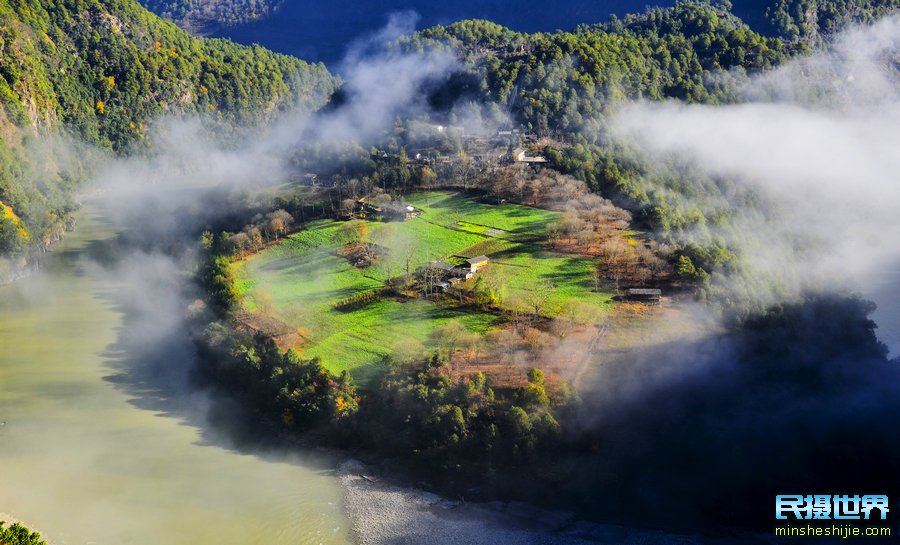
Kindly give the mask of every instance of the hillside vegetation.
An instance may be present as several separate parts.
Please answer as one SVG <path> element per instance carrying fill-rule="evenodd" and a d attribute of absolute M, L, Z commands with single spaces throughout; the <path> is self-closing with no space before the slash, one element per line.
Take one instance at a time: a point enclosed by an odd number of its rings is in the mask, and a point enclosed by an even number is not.
<path fill-rule="evenodd" d="M 900 8 L 900 0 L 731 0 L 736 12 L 758 22 L 759 29 L 763 32 L 790 40 L 801 40 L 809 43 L 813 43 L 833 35 L 849 24 L 868 23 L 884 16 Z"/>
<path fill-rule="evenodd" d="M 670 9 L 655 9 L 602 24 L 581 26 L 573 32 L 526 34 L 516 32 L 487 21 L 467 21 L 426 29 L 402 41 L 406 49 L 417 50 L 432 47 L 450 48 L 467 63 L 467 74 L 436 98 L 437 105 L 461 97 L 497 105 L 498 110 L 510 110 L 516 121 L 536 131 L 571 132 L 595 131 L 600 128 L 597 122 L 613 106 L 624 99 L 645 98 L 649 99 L 676 98 L 692 102 L 720 102 L 734 100 L 731 87 L 709 76 L 734 69 L 757 73 L 785 61 L 796 49 L 780 40 L 759 35 L 730 13 L 702 2 L 683 2 Z"/>
<path fill-rule="evenodd" d="M 9 526 L 5 526 L 5 521 L 0 521 L 0 544 L 7 545 L 46 545 L 46 543 L 41 537 L 39 533 L 30 531 L 30 530 L 18 523 L 14 523 Z"/>
<path fill-rule="evenodd" d="M 159 15 L 176 22 L 181 26 L 189 30 L 201 32 L 218 25 L 235 25 L 263 19 L 273 14 L 281 2 L 276 0 L 141 0 L 141 4 Z"/>
<path fill-rule="evenodd" d="M 0 220 L 0 254 L 57 238 L 72 207 L 68 197 L 80 171 L 75 164 L 65 164 L 66 155 L 49 150 L 54 134 L 69 133 L 92 145 L 125 153 L 144 142 L 148 123 L 158 115 L 195 113 L 220 123 L 250 123 L 262 121 L 289 107 L 319 108 L 339 84 L 322 65 L 313 65 L 257 47 L 244 47 L 225 40 L 198 39 L 127 0 L 0 0 L 0 202 L 9 209 Z"/>

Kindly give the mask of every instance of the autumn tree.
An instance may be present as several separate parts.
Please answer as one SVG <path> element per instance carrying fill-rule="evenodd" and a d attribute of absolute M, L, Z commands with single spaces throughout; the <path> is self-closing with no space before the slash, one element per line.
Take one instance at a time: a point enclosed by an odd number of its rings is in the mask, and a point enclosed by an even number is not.
<path fill-rule="evenodd" d="M 261 231 L 258 227 L 251 227 L 247 232 L 248 240 L 249 238 L 250 246 L 254 252 L 259 251 L 264 241 L 263 235 Z"/>

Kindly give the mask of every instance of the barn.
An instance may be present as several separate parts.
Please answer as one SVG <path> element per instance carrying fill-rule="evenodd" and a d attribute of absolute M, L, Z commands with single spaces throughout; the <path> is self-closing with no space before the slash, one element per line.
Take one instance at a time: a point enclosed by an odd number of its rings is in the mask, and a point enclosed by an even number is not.
<path fill-rule="evenodd" d="M 633 301 L 644 302 L 654 304 L 659 304 L 661 300 L 661 289 L 656 289 L 634 288 L 627 291 L 626 300 Z"/>

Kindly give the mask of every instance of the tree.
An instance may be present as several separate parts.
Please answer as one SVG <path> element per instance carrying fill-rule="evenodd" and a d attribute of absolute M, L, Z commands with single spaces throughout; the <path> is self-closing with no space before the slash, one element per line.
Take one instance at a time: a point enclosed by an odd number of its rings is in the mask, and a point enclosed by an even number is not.
<path fill-rule="evenodd" d="M 259 228 L 255 227 L 251 227 L 247 232 L 250 244 L 254 251 L 258 251 L 262 245 L 264 241 L 262 233 Z"/>
<path fill-rule="evenodd" d="M 705 282 L 709 277 L 708 273 L 701 268 L 696 267 L 690 257 L 682 254 L 679 258 L 676 267 L 676 273 L 681 279 L 693 282 Z"/>
<path fill-rule="evenodd" d="M 479 270 L 475 284 L 475 294 L 485 306 L 502 304 L 509 279 L 509 269 L 497 263 L 494 263 Z"/>
<path fill-rule="evenodd" d="M 457 155 L 457 161 L 454 162 L 456 173 L 456 177 L 463 182 L 464 189 L 468 190 L 470 182 L 475 172 L 475 167 L 474 162 L 464 151 L 460 151 Z"/>
<path fill-rule="evenodd" d="M 556 249 L 557 245 L 560 240 L 562 232 L 562 227 L 561 223 L 557 221 L 547 224 L 547 239 L 552 249 Z"/>
<path fill-rule="evenodd" d="M 551 297 L 555 287 L 548 283 L 541 283 L 525 293 L 523 299 L 529 310 L 535 316 L 542 316 L 546 310 L 546 307 Z"/>
<path fill-rule="evenodd" d="M 239 232 L 232 236 L 230 240 L 231 240 L 232 251 L 242 257 L 246 251 L 250 248 L 251 242 L 246 232 Z"/>
<path fill-rule="evenodd" d="M 480 337 L 476 334 L 471 332 L 467 329 L 456 319 L 435 327 L 432 333 L 432 339 L 439 345 L 449 352 L 456 350 L 472 351 L 476 348 L 480 341 Z"/>
<path fill-rule="evenodd" d="M 411 236 L 402 235 L 395 238 L 392 246 L 392 250 L 395 251 L 401 262 L 401 265 L 407 276 L 411 275 L 411 264 L 417 250 L 418 246 L 417 240 Z"/>
<path fill-rule="evenodd" d="M 425 187 L 431 187 L 437 179 L 435 172 L 428 166 L 422 166 L 419 171 L 419 184 Z"/>
<path fill-rule="evenodd" d="M 524 389 L 521 396 L 526 407 L 548 408 L 550 404 L 550 399 L 546 391 L 544 382 L 545 378 L 544 372 L 537 368 L 531 368 L 528 373 L 528 384 Z"/>
<path fill-rule="evenodd" d="M 7 254 L 16 252 L 22 248 L 24 241 L 20 234 L 18 226 L 6 218 L 0 217 L 0 254 Z"/>
<path fill-rule="evenodd" d="M 341 214 L 345 216 L 349 216 L 353 211 L 356 205 L 356 200 L 351 198 L 346 198 L 341 201 L 341 205 L 340 210 Z"/>
<path fill-rule="evenodd" d="M 445 273 L 443 270 L 430 263 L 419 269 L 417 276 L 422 284 L 424 293 L 427 296 L 433 294 L 436 286 L 442 279 Z"/>
<path fill-rule="evenodd" d="M 528 327 L 523 334 L 523 339 L 533 354 L 537 353 L 542 349 L 552 343 L 552 340 L 548 334 L 534 327 Z"/>
<path fill-rule="evenodd" d="M 32 532 L 25 527 L 18 523 L 14 523 L 7 528 L 4 521 L 0 521 L 0 544 L 7 545 L 46 545 L 45 541 L 41 539 L 40 533 Z"/>

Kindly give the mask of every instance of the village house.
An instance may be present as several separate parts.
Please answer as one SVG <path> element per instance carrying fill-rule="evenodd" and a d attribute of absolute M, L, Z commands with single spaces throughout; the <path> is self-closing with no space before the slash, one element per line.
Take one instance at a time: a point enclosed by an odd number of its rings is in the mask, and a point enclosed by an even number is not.
<path fill-rule="evenodd" d="M 525 150 L 521 148 L 517 148 L 512 151 L 511 155 L 514 162 L 524 163 L 531 164 L 537 164 L 546 163 L 547 159 L 542 156 L 528 156 Z"/>
<path fill-rule="evenodd" d="M 445 261 L 439 260 L 434 260 L 429 264 L 434 268 L 439 269 L 448 273 L 454 272 L 455 266 Z"/>
<path fill-rule="evenodd" d="M 359 213 L 370 214 L 382 214 L 382 208 L 371 204 L 368 200 L 368 198 L 362 198 L 357 200 L 355 212 Z"/>
<path fill-rule="evenodd" d="M 467 259 L 467 263 L 469 263 L 470 269 L 470 273 L 474 274 L 478 272 L 482 268 L 489 262 L 489 257 L 482 255 L 474 258 Z"/>
<path fill-rule="evenodd" d="M 409 220 L 418 217 L 421 213 L 421 211 L 412 206 L 407 205 L 405 208 L 405 220 Z"/>
<path fill-rule="evenodd" d="M 385 205 L 383 211 L 383 217 L 385 221 L 405 221 L 413 219 L 421 215 L 422 211 L 412 206 L 398 203 L 390 203 L 392 204 Z"/>

